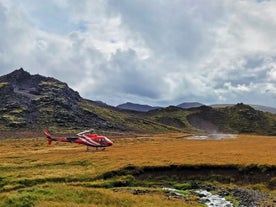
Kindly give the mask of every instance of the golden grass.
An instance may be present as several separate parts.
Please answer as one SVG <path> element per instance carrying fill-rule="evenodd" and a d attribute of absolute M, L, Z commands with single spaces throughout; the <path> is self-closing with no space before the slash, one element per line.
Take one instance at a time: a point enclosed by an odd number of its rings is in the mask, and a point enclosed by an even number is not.
<path fill-rule="evenodd" d="M 68 143 L 58 143 L 48 146 L 45 138 L 41 138 L 37 141 L 28 139 L 20 140 L 3 140 L 0 144 L 0 166 L 5 168 L 16 169 L 13 175 L 24 175 L 24 177 L 43 176 L 56 176 L 60 174 L 73 176 L 83 174 L 99 175 L 106 171 L 115 170 L 129 165 L 142 166 L 155 166 L 177 164 L 210 164 L 217 165 L 234 164 L 249 165 L 253 164 L 262 165 L 276 165 L 276 137 L 245 135 L 239 135 L 237 139 L 214 140 L 190 140 L 183 138 L 177 138 L 183 136 L 183 134 L 164 134 L 159 135 L 146 135 L 153 138 L 111 138 L 115 144 L 104 151 L 94 152 L 86 152 L 86 146 Z M 82 162 L 90 163 L 82 166 Z M 38 169 L 33 173 L 33 167 Z"/>
<path fill-rule="evenodd" d="M 170 135 L 155 135 L 155 139 L 142 139 L 125 141 L 125 139 L 115 139 L 115 146 L 109 150 L 111 152 L 107 154 L 108 159 L 116 158 L 117 165 L 122 165 L 129 164 L 141 166 L 148 165 L 152 166 L 157 165 L 180 164 L 243 164 L 241 165 L 257 164 L 276 165 L 276 137 L 241 135 L 236 139 L 214 140 L 190 140 L 176 137 L 181 137 L 181 134 L 172 134 Z"/>
<path fill-rule="evenodd" d="M 55 191 L 56 193 L 45 195 L 40 192 L 35 192 L 39 195 L 39 199 L 35 199 L 36 206 L 88 206 L 89 201 L 85 203 L 79 201 L 67 199 L 63 200 L 58 196 L 49 201 L 52 195 L 65 193 L 66 197 L 70 195 L 70 192 L 75 195 L 78 191 L 89 193 L 79 196 L 89 200 L 89 199 L 89 195 L 100 194 L 96 199 L 100 197 L 106 198 L 106 202 L 102 200 L 98 202 L 91 201 L 90 206 L 194 206 L 199 205 L 192 201 L 192 205 L 177 199 L 171 200 L 166 200 L 163 192 L 152 192 L 148 194 L 138 196 L 126 189 L 116 192 L 110 189 L 94 188 L 88 188 L 84 186 L 77 186 L 71 185 L 75 182 L 90 182 L 95 178 L 106 172 L 119 169 L 129 165 L 140 166 L 156 166 L 192 164 L 201 164 L 224 165 L 232 164 L 245 165 L 257 164 L 258 165 L 276 165 L 276 137 L 259 136 L 249 135 L 239 135 L 238 138 L 221 140 L 189 140 L 182 137 L 186 134 L 173 133 L 169 134 L 140 135 L 135 138 L 133 137 L 124 138 L 116 137 L 109 137 L 113 140 L 114 145 L 104 151 L 96 152 L 86 152 L 86 146 L 67 143 L 59 143 L 48 146 L 46 138 L 32 139 L 9 139 L 1 140 L 0 145 L 0 185 L 1 183 L 1 178 L 4 183 L 2 187 L 2 194 L 0 191 L 0 200 L 8 199 L 11 196 L 20 195 L 19 189 L 25 189 L 22 191 L 34 190 L 33 188 L 41 188 L 41 184 L 48 191 Z M 28 181 L 35 180 L 34 183 Z M 117 201 L 112 204 L 112 200 Z"/>

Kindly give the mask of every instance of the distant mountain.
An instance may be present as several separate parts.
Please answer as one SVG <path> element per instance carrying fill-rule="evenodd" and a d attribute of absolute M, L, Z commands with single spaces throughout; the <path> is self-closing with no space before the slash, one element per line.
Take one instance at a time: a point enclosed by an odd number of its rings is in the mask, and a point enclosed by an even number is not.
<path fill-rule="evenodd" d="M 127 103 L 121 104 L 115 107 L 122 109 L 131 110 L 135 111 L 146 112 L 157 109 L 161 108 L 163 107 L 155 106 L 145 105 L 139 104 L 128 102 Z M 203 106 L 203 104 L 196 102 L 185 102 L 176 106 L 184 109 L 188 109 L 190 108 Z"/>
<path fill-rule="evenodd" d="M 266 106 L 258 105 L 248 104 L 256 110 L 263 111 L 263 112 L 267 112 L 271 113 L 276 114 L 276 108 Z M 216 108 L 223 108 L 228 106 L 232 106 L 235 104 L 213 104 L 215 105 L 211 105 L 211 107 Z"/>
<path fill-rule="evenodd" d="M 178 107 L 186 109 L 197 107 L 203 106 L 204 104 L 197 102 L 186 102 L 182 103 L 176 106 Z"/>
<path fill-rule="evenodd" d="M 137 111 L 146 112 L 160 108 L 161 107 L 155 107 L 148 105 L 134 104 L 136 103 L 126 102 L 128 103 L 121 104 L 115 107 L 122 109 Z"/>

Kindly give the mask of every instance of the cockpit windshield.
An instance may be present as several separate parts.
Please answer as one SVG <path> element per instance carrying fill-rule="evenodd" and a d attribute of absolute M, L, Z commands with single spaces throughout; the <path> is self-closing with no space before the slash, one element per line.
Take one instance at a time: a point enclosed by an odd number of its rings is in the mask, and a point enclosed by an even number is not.
<path fill-rule="evenodd" d="M 112 141 L 106 137 L 105 136 L 106 141 L 110 143 L 112 143 Z"/>

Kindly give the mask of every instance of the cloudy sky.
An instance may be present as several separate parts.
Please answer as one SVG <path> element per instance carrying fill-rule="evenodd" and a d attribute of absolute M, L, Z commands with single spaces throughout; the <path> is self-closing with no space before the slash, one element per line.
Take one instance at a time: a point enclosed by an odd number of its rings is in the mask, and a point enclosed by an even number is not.
<path fill-rule="evenodd" d="M 224 103 L 246 103 L 259 104 L 276 107 L 276 1 L 271 0 L 136 0 L 8 0 L 0 0 L 0 76 L 22 67 L 30 73 L 54 77 L 68 84 L 73 89 L 78 91 L 82 97 L 94 100 L 100 100 L 111 105 L 115 105 L 128 101 L 144 104 L 158 105 L 162 106 L 191 101 L 197 101 L 205 104 Z"/>

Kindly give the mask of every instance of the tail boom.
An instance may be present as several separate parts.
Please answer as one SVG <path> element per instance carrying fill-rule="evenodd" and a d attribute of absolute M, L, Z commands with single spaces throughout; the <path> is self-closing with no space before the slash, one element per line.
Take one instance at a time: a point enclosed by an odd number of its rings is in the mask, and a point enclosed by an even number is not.
<path fill-rule="evenodd" d="M 71 140 L 67 140 L 69 139 L 65 137 L 52 137 L 48 130 L 44 130 L 44 135 L 45 133 L 47 140 L 48 138 L 48 142 L 49 146 L 52 142 L 52 141 L 67 142 L 73 142 Z"/>

